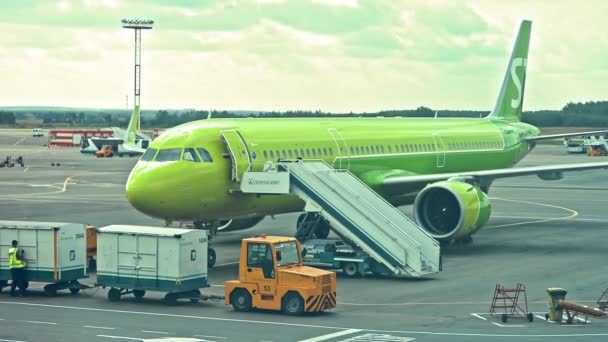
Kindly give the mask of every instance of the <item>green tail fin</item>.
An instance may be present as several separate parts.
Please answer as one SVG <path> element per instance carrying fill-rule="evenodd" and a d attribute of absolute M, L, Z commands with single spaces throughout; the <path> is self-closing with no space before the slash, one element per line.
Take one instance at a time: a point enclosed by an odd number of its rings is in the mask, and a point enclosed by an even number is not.
<path fill-rule="evenodd" d="M 135 144 L 136 137 L 137 132 L 140 128 L 140 111 L 139 106 L 135 106 L 133 113 L 131 118 L 126 132 L 125 133 L 124 141 L 128 144 Z"/>
<path fill-rule="evenodd" d="M 531 29 L 532 22 L 528 20 L 524 20 L 520 25 L 519 30 L 512 53 L 503 81 L 494 110 L 487 117 L 491 119 L 501 119 L 509 121 L 519 121 L 521 118 L 526 76 L 526 70 Z"/>

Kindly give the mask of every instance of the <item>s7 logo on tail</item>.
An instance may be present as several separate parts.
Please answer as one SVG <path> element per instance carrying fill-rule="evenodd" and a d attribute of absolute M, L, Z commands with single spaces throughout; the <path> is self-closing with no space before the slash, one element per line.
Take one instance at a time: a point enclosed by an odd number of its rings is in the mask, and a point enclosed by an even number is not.
<path fill-rule="evenodd" d="M 511 99 L 511 107 L 515 109 L 519 108 L 521 104 L 522 98 L 522 81 L 516 73 L 517 67 L 524 67 L 524 78 L 525 76 L 525 69 L 527 65 L 527 58 L 515 58 L 512 62 L 510 71 L 511 77 L 514 83 L 517 90 L 517 98 Z"/>

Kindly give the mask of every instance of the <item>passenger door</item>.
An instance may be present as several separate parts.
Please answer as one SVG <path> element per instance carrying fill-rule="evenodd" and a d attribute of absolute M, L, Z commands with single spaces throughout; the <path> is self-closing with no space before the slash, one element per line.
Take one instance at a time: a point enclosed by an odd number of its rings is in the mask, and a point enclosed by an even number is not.
<path fill-rule="evenodd" d="M 220 130 L 221 136 L 230 154 L 232 165 L 231 179 L 235 182 L 240 182 L 242 174 L 249 169 L 251 162 L 250 155 L 246 144 L 240 133 L 236 130 Z"/>
<path fill-rule="evenodd" d="M 439 133 L 433 133 L 433 138 L 436 148 L 436 166 L 437 168 L 441 168 L 445 167 L 445 147 L 443 141 Z"/>

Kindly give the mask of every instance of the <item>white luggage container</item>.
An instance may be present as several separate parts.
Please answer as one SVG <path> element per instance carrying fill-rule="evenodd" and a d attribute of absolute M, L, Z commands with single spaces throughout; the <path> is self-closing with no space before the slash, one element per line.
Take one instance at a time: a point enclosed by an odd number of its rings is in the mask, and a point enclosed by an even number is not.
<path fill-rule="evenodd" d="M 165 302 L 169 304 L 175 304 L 178 298 L 195 298 L 200 296 L 200 288 L 208 287 L 207 270 L 207 259 L 208 239 L 206 230 L 199 230 L 121 225 L 113 225 L 97 229 L 97 285 L 111 288 L 108 293 L 108 300 L 113 301 L 118 301 L 122 295 L 132 293 L 137 299 L 141 299 L 145 294 L 146 290 L 166 292 Z"/>
<path fill-rule="evenodd" d="M 86 226 L 82 224 L 68 223 L 40 222 L 8 221 L 0 221 L 0 290 L 7 285 L 7 281 L 11 278 L 8 260 L 8 253 L 14 239 L 19 242 L 19 248 L 23 249 L 26 265 L 26 275 L 28 282 L 35 282 L 52 283 L 45 286 L 44 290 L 46 294 L 52 296 L 56 295 L 57 290 L 68 289 L 75 294 L 82 288 L 77 279 L 87 278 L 86 262 L 87 258 L 86 233 Z"/>

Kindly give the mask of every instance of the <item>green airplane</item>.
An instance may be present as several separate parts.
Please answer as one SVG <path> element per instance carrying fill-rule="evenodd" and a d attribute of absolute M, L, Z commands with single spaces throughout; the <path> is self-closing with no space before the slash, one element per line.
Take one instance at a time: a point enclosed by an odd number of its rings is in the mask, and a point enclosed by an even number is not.
<path fill-rule="evenodd" d="M 538 140 L 572 136 L 607 133 L 602 131 L 541 136 L 536 127 L 520 122 L 524 94 L 531 21 L 522 21 L 496 104 L 492 112 L 485 118 L 362 118 L 250 119 L 203 120 L 187 123 L 168 130 L 153 142 L 132 170 L 126 185 L 126 196 L 131 205 L 144 214 L 170 221 L 191 221 L 218 226 L 220 231 L 246 229 L 260 222 L 265 216 L 302 211 L 306 203 L 294 195 L 265 195 L 242 193 L 238 182 L 246 170 L 287 159 L 322 160 L 335 168 L 346 169 L 395 206 L 413 203 L 415 217 L 419 226 L 436 239 L 444 241 L 459 240 L 467 241 L 490 219 L 491 207 L 487 194 L 494 179 L 534 174 L 545 180 L 561 179 L 563 172 L 608 168 L 607 162 L 512 168 L 530 152 Z M 321 221 L 315 231 L 316 236 L 325 237 L 329 231 L 326 222 Z"/>

